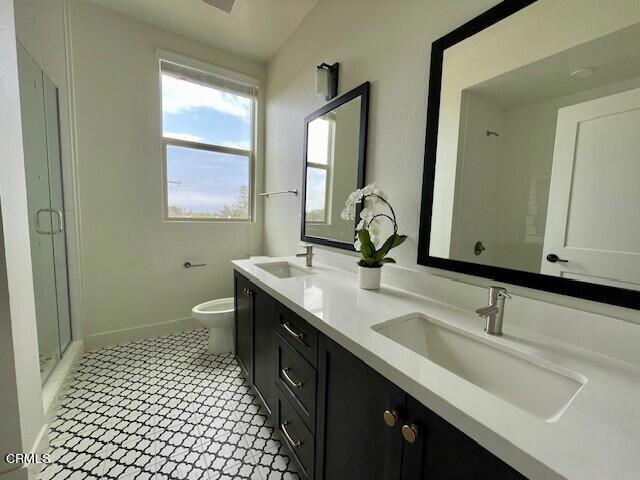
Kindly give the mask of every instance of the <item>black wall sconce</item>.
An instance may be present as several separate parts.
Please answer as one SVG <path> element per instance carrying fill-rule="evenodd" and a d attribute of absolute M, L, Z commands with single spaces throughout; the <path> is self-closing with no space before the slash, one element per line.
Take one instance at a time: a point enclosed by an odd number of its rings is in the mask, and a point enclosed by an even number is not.
<path fill-rule="evenodd" d="M 328 101 L 337 96 L 338 90 L 339 63 L 335 62 L 332 66 L 324 62 L 316 67 L 316 97 L 321 98 Z"/>

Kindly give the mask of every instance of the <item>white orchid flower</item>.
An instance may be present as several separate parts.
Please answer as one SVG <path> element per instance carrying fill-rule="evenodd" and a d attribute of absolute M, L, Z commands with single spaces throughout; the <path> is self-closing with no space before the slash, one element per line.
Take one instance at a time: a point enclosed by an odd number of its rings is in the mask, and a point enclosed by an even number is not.
<path fill-rule="evenodd" d="M 376 187 L 374 183 L 370 183 L 363 188 L 355 191 L 350 194 L 345 202 L 345 206 L 340 215 L 343 220 L 351 221 L 356 219 L 356 206 L 361 203 L 363 207 L 360 212 L 360 220 L 355 228 L 356 232 L 364 228 L 368 230 L 372 242 L 377 248 L 379 245 L 379 239 L 381 232 L 376 220 L 374 220 L 375 214 L 374 207 L 382 203 L 382 199 L 386 200 L 387 196 L 383 191 Z M 354 245 L 358 251 L 360 248 L 360 243 L 356 234 Z"/>
<path fill-rule="evenodd" d="M 366 207 L 362 209 L 360 213 L 360 218 L 363 220 L 367 221 L 371 219 L 374 215 L 371 209 Z"/>
<path fill-rule="evenodd" d="M 359 220 L 356 226 L 353 244 L 356 251 L 360 252 L 362 258 L 359 262 L 360 267 L 379 268 L 386 262 L 393 261 L 390 257 L 380 258 L 362 255 L 362 246 L 358 234 L 361 230 L 366 229 L 370 240 L 377 251 L 382 245 L 380 219 L 391 220 L 394 234 L 401 244 L 406 239 L 406 235 L 397 235 L 398 227 L 395 214 L 386 194 L 372 183 L 351 193 L 345 201 L 345 206 L 340 215 L 342 219 L 353 222 L 356 218 L 356 212 L 358 205 L 362 207 L 359 214 Z M 379 208 L 389 211 L 389 214 L 383 213 L 377 214 Z M 387 254 L 390 248 L 385 248 L 383 255 Z"/>
<path fill-rule="evenodd" d="M 349 206 L 343 208 L 345 209 L 340 213 L 340 217 L 344 220 L 355 220 L 355 218 L 354 218 L 356 214 L 355 208 L 351 209 Z"/>

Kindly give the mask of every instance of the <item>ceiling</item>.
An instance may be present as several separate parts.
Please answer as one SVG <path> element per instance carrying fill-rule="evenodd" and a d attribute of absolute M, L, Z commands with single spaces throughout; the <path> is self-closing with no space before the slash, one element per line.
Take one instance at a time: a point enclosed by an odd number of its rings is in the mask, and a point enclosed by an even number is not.
<path fill-rule="evenodd" d="M 271 58 L 293 32 L 318 0 L 236 0 L 230 14 L 210 6 L 199 0 L 89 0 L 96 4 L 183 35 L 221 49 L 238 54 L 247 58 L 264 62 Z"/>
<path fill-rule="evenodd" d="M 468 89 L 472 93 L 477 94 L 506 110 L 545 101 L 608 84 L 640 76 L 640 23 L 639 23 L 561 52 L 476 85 Z M 570 76 L 571 72 L 584 68 L 592 69 L 592 74 L 584 78 Z"/>

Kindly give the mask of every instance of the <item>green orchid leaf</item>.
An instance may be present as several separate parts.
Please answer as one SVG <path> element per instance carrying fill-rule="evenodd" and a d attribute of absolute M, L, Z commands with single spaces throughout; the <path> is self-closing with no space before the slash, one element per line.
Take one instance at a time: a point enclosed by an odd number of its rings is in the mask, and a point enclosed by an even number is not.
<path fill-rule="evenodd" d="M 402 244 L 407 238 L 407 235 L 396 235 L 393 237 L 395 237 L 391 248 L 395 248 Z"/>
<path fill-rule="evenodd" d="M 389 257 L 385 257 L 387 258 L 383 258 L 380 262 L 381 264 L 390 263 L 396 263 L 396 262 L 393 258 Z"/>
<path fill-rule="evenodd" d="M 407 239 L 407 235 L 402 235 L 392 234 L 384 243 L 382 247 L 378 251 L 376 257 L 378 261 L 382 260 L 388 253 L 392 249 L 400 245 Z"/>
<path fill-rule="evenodd" d="M 375 247 L 371 241 L 369 233 L 366 229 L 362 229 L 358 231 L 358 237 L 361 243 L 361 254 L 364 259 L 372 258 L 376 252 Z"/>
<path fill-rule="evenodd" d="M 378 261 L 385 257 L 392 247 L 394 240 L 396 236 L 392 234 L 383 244 L 380 248 L 377 253 L 376 258 Z"/>

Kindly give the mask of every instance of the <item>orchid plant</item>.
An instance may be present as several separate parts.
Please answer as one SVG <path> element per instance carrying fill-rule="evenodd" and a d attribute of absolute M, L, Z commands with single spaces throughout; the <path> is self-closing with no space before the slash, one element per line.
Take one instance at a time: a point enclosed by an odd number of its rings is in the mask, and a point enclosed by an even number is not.
<path fill-rule="evenodd" d="M 360 219 L 355 230 L 354 248 L 362 255 L 357 265 L 368 268 L 380 268 L 386 263 L 395 263 L 394 259 L 386 256 L 390 250 L 402 244 L 406 239 L 407 235 L 399 235 L 395 212 L 387 199 L 387 195 L 373 184 L 370 184 L 351 193 L 345 203 L 345 207 L 341 214 L 341 218 L 345 220 L 355 220 L 357 204 L 361 204 Z M 378 247 L 379 243 L 380 229 L 379 221 L 385 219 L 391 222 L 393 227 L 393 233 Z M 374 213 L 380 207 L 386 207 L 390 213 Z"/>

